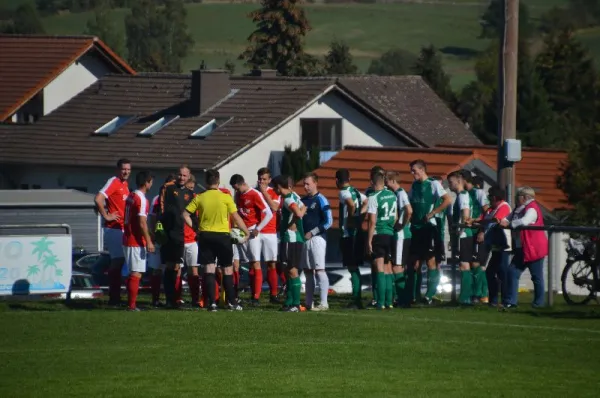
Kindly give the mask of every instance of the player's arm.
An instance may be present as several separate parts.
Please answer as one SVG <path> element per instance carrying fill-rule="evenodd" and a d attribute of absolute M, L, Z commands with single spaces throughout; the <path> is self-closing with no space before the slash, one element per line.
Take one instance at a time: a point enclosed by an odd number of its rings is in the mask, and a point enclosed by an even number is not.
<path fill-rule="evenodd" d="M 276 198 L 271 197 L 269 191 L 265 190 L 266 191 L 262 194 L 268 206 L 272 212 L 273 213 L 275 213 L 279 210 L 280 204 L 278 197 Z"/>
<path fill-rule="evenodd" d="M 286 228 L 289 229 L 299 220 L 303 218 L 306 212 L 306 207 L 304 206 L 301 207 L 296 204 L 297 203 L 293 203 L 287 207 L 292 212 L 293 216 Z"/>
<path fill-rule="evenodd" d="M 230 215 L 234 223 L 238 228 L 244 232 L 246 238 L 250 235 L 250 234 L 244 222 L 236 210 L 236 211 L 230 213 Z"/>
<path fill-rule="evenodd" d="M 198 206 L 197 199 L 200 196 L 195 196 L 186 207 L 182 213 L 182 217 L 186 225 L 191 228 L 194 228 L 193 223 L 192 217 L 193 213 L 195 215 L 198 210 Z"/>
<path fill-rule="evenodd" d="M 356 208 L 355 204 L 351 197 L 350 198 L 346 198 L 344 202 L 347 207 L 348 216 L 347 223 L 348 228 L 354 228 L 355 226 L 355 216 L 354 216 Z"/>
<path fill-rule="evenodd" d="M 329 204 L 326 198 L 320 194 L 319 195 L 318 199 L 320 203 L 321 221 L 319 225 L 310 231 L 312 236 L 313 236 L 319 233 L 324 233 L 331 227 L 333 223 L 333 219 L 331 209 Z"/>
<path fill-rule="evenodd" d="M 117 213 L 109 214 L 106 209 L 106 199 L 112 194 L 114 190 L 112 181 L 114 180 L 110 179 L 106 184 L 97 194 L 94 201 L 97 207 L 98 211 L 105 220 L 108 221 L 118 220 L 122 217 Z"/>
<path fill-rule="evenodd" d="M 260 211 L 261 211 L 262 215 L 260 223 L 256 226 L 255 231 L 259 232 L 269 223 L 273 216 L 273 211 L 272 213 L 271 209 L 262 198 L 263 197 L 261 197 L 256 200 L 256 205 Z"/>
<path fill-rule="evenodd" d="M 138 213 L 138 220 L 141 231 L 146 241 L 147 251 L 151 253 L 155 252 L 155 248 L 152 241 L 152 237 L 150 235 L 148 227 L 147 214 L 148 216 L 147 207 L 147 201 L 143 201 L 140 205 Z"/>
<path fill-rule="evenodd" d="M 441 213 L 443 211 L 447 208 L 452 205 L 452 200 L 450 196 L 443 187 L 438 181 L 433 181 L 434 194 L 434 198 L 441 198 L 442 200 L 439 206 L 433 209 L 432 212 L 427 215 L 427 221 L 437 214 Z"/>
<path fill-rule="evenodd" d="M 368 225 L 368 238 L 367 242 L 368 248 L 368 252 L 372 254 L 372 241 L 375 234 L 375 229 L 377 218 L 377 213 L 378 209 L 377 206 L 377 202 L 375 196 L 371 196 L 368 201 L 367 217 Z"/>

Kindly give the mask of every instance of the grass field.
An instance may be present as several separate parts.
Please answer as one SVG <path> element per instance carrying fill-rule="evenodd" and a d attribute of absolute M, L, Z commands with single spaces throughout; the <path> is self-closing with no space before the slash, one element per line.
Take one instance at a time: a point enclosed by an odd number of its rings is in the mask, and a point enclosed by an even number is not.
<path fill-rule="evenodd" d="M 132 313 L 79 304 L 68 310 L 61 303 L 23 305 L 0 303 L 0 317 L 3 329 L 0 368 L 0 397 L 57 396 L 247 396 L 276 397 L 299 396 L 440 396 L 448 397 L 503 396 L 597 397 L 600 363 L 600 311 L 596 305 L 573 310 L 559 305 L 553 309 L 531 311 L 527 307 L 507 313 L 485 307 L 463 308 L 447 307 L 384 311 L 343 311 L 341 300 L 333 299 L 331 312 L 290 314 L 259 310 L 237 312 L 151 311 Z"/>
<path fill-rule="evenodd" d="M 479 19 L 488 2 L 480 0 L 438 0 L 431 1 L 390 4 L 323 4 L 306 5 L 307 16 L 313 28 L 307 38 L 308 52 L 317 55 L 325 55 L 332 38 L 343 39 L 348 43 L 360 69 L 364 72 L 372 60 L 391 48 L 398 47 L 417 53 L 422 45 L 433 44 L 443 52 L 446 68 L 453 78 L 452 82 L 455 87 L 460 87 L 473 78 L 472 68 L 476 55 L 490 43 L 477 38 L 480 32 Z M 195 68 L 204 60 L 210 68 L 221 68 L 227 59 L 235 61 L 238 73 L 243 71 L 243 65 L 237 58 L 247 44 L 246 39 L 253 29 L 253 24 L 247 17 L 248 12 L 257 8 L 258 4 L 231 4 L 222 1 L 210 4 L 188 4 L 188 24 L 196 44 L 184 63 L 184 70 Z M 44 25 L 50 34 L 81 34 L 91 13 L 66 14 L 44 18 Z M 533 17 L 537 18 L 546 10 L 555 5 L 563 5 L 567 0 L 524 0 L 529 6 Z M 600 31 L 590 31 L 583 36 L 586 43 L 600 56 Z M 121 22 L 129 10 L 117 9 L 112 12 L 120 29 L 124 29 Z M 7 0 L 0 0 L 1 4 Z"/>

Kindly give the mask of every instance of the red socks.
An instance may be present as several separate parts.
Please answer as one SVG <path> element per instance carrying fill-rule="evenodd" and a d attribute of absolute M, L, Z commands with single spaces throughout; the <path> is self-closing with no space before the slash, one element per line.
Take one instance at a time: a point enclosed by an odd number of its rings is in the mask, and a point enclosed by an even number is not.
<path fill-rule="evenodd" d="M 176 303 L 180 301 L 182 296 L 182 280 L 181 275 L 177 275 L 175 281 L 175 296 L 174 298 Z"/>
<path fill-rule="evenodd" d="M 140 278 L 133 276 L 129 276 L 127 279 L 128 302 L 129 309 L 135 309 L 136 307 L 136 302 L 138 294 L 140 279 Z"/>
<path fill-rule="evenodd" d="M 260 298 L 261 290 L 262 290 L 263 278 L 262 269 L 258 268 L 260 269 L 254 269 L 254 280 L 253 287 L 254 285 L 253 293 L 253 297 L 254 299 L 258 299 Z"/>
<path fill-rule="evenodd" d="M 160 289 L 161 285 L 162 275 L 151 274 L 151 285 L 152 301 L 154 302 L 158 302 L 160 298 Z"/>
<path fill-rule="evenodd" d="M 267 273 L 267 278 L 270 289 L 270 295 L 273 296 L 277 296 L 278 292 L 278 276 L 276 268 L 268 268 Z"/>
<path fill-rule="evenodd" d="M 121 275 L 121 270 L 118 268 L 111 268 L 108 270 L 109 286 L 109 300 L 115 303 L 120 301 Z"/>

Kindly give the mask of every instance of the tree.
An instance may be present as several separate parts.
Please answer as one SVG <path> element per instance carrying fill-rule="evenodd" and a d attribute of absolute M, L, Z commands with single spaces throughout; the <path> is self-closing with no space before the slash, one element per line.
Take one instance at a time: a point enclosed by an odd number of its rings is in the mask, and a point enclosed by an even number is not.
<path fill-rule="evenodd" d="M 344 42 L 339 40 L 335 40 L 331 42 L 329 51 L 325 58 L 325 72 L 330 75 L 337 74 L 357 74 L 358 68 L 353 63 L 353 58 L 350 52 L 350 47 Z"/>
<path fill-rule="evenodd" d="M 502 37 L 504 26 L 504 22 L 505 0 L 491 0 L 480 21 L 481 29 L 480 38 L 494 39 Z M 519 37 L 522 39 L 529 39 L 533 34 L 535 29 L 530 20 L 530 15 L 529 10 L 525 3 L 522 0 L 519 4 Z"/>
<path fill-rule="evenodd" d="M 121 55 L 124 53 L 124 39 L 123 35 L 114 22 L 114 19 L 110 17 L 109 0 L 102 0 L 94 10 L 94 13 L 88 21 L 85 33 L 89 35 L 97 36 L 115 52 Z"/>
<path fill-rule="evenodd" d="M 29 2 L 26 2 L 18 7 L 14 12 L 10 20 L 6 22 L 2 28 L 2 33 L 17 34 L 44 34 L 45 30 L 37 10 L 33 4 Z"/>
<path fill-rule="evenodd" d="M 265 68 L 276 69 L 280 75 L 287 76 L 298 74 L 298 69 L 302 70 L 302 56 L 304 52 L 304 38 L 310 29 L 308 21 L 302 8 L 298 6 L 299 0 L 262 0 L 260 9 L 251 12 L 249 16 L 256 25 L 255 29 L 248 38 L 250 44 L 238 59 L 243 59 L 248 67 L 255 68 Z"/>
<path fill-rule="evenodd" d="M 303 144 L 297 149 L 292 151 L 291 146 L 286 146 L 284 149 L 284 154 L 281 163 L 281 172 L 282 174 L 291 176 L 295 182 L 301 180 L 306 173 L 317 169 L 320 165 L 320 152 L 318 148 L 311 148 L 309 152 Z"/>
<path fill-rule="evenodd" d="M 166 28 L 166 33 L 163 44 L 165 53 L 164 57 L 168 62 L 167 70 L 170 72 L 181 72 L 181 62 L 188 54 L 194 43 L 193 37 L 189 34 L 186 21 L 187 13 L 182 0 L 164 0 L 165 7 L 161 14 L 164 20 L 164 25 Z"/>
<path fill-rule="evenodd" d="M 380 58 L 372 61 L 368 69 L 367 73 L 381 76 L 402 75 L 408 75 L 412 73 L 412 69 L 416 63 L 418 59 L 416 55 L 408 51 L 401 49 L 392 49 L 382 54 Z"/>
<path fill-rule="evenodd" d="M 544 48 L 538 55 L 536 60 L 537 70 L 544 87 L 547 92 L 554 111 L 559 115 L 567 116 L 571 119 L 576 118 L 591 126 L 596 122 L 596 111 L 595 104 L 598 94 L 598 72 L 588 51 L 574 36 L 574 32 L 569 28 L 549 33 L 544 40 Z"/>
<path fill-rule="evenodd" d="M 450 76 L 445 73 L 443 66 L 441 57 L 433 45 L 421 48 L 420 55 L 413 69 L 414 73 L 420 75 L 428 84 L 450 107 L 454 107 L 456 101 L 456 97 L 450 86 Z"/>
<path fill-rule="evenodd" d="M 233 75 L 235 72 L 235 64 L 229 59 L 227 59 L 224 64 L 224 69 L 229 71 L 229 73 Z"/>

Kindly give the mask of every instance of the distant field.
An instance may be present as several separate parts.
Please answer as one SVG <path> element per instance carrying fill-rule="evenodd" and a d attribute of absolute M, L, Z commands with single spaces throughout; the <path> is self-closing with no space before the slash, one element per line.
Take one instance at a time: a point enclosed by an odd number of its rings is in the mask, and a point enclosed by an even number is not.
<path fill-rule="evenodd" d="M 360 69 L 364 72 L 372 60 L 391 48 L 398 47 L 417 53 L 422 45 L 433 44 L 442 51 L 448 72 L 452 75 L 454 87 L 460 87 L 472 79 L 474 57 L 490 43 L 477 38 L 480 32 L 479 19 L 488 1 L 466 0 L 421 1 L 390 4 L 311 4 L 306 6 L 307 16 L 313 29 L 307 36 L 308 52 L 317 55 L 325 55 L 332 38 L 343 39 L 348 43 Z M 184 70 L 195 68 L 204 60 L 209 67 L 222 67 L 227 58 L 236 62 L 238 72 L 243 70 L 242 62 L 236 59 L 247 43 L 246 39 L 254 27 L 247 14 L 257 8 L 258 4 L 233 4 L 222 2 L 215 2 L 210 4 L 188 4 L 188 24 L 196 42 L 192 52 L 184 62 Z M 91 13 L 54 15 L 43 20 L 48 33 L 61 34 L 81 34 Z M 537 18 L 546 10 L 555 5 L 564 5 L 567 0 L 527 0 L 533 17 Z M 582 33 L 582 39 L 600 58 L 600 30 Z M 114 18 L 121 22 L 129 10 L 117 9 L 113 12 Z M 0 5 L 8 1 L 0 0 Z"/>

